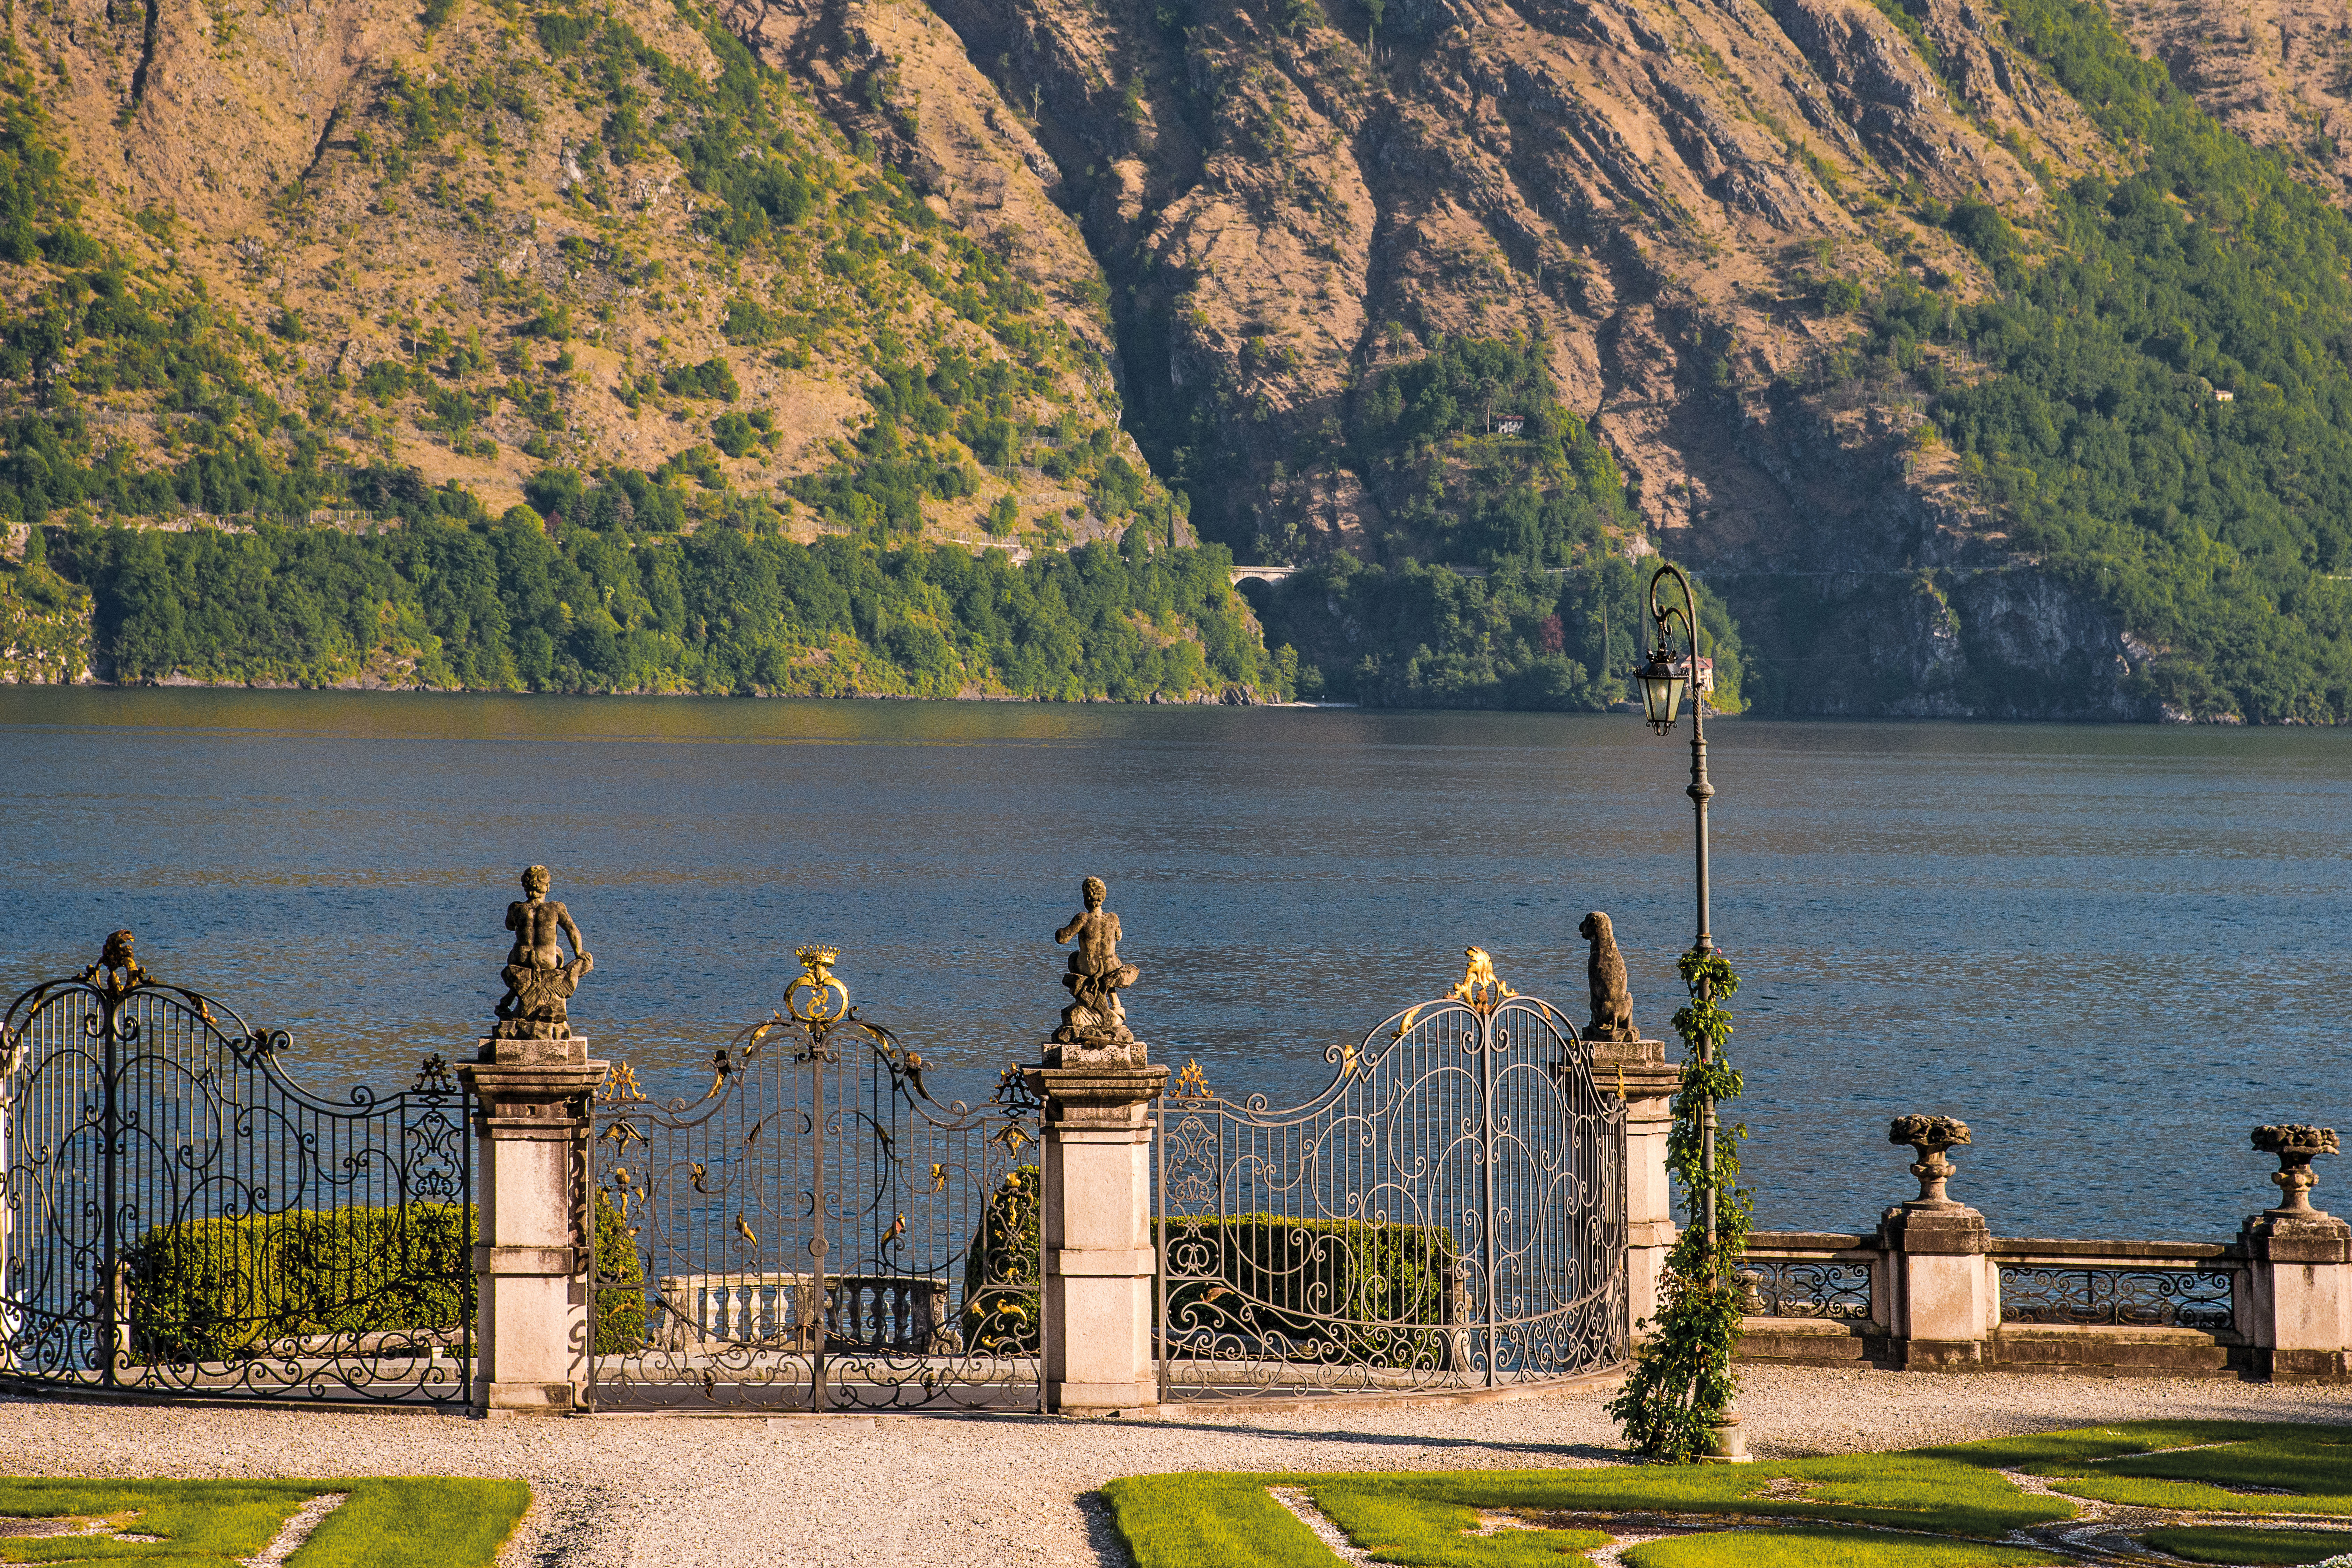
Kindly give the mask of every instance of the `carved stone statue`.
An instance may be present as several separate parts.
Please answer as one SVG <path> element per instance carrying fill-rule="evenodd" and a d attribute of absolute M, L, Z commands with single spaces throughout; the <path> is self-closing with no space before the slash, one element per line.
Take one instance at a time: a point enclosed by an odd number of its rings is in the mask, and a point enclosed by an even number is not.
<path fill-rule="evenodd" d="M 1607 914 L 1597 910 L 1587 914 L 1578 930 L 1591 943 L 1587 963 L 1591 1019 L 1581 1034 L 1587 1041 L 1635 1042 L 1640 1037 L 1631 1018 L 1631 1001 L 1626 967 L 1614 939 L 1612 921 Z"/>
<path fill-rule="evenodd" d="M 533 865 L 520 874 L 526 898 L 509 904 L 505 927 L 516 935 L 505 967 L 500 971 L 508 991 L 499 1003 L 491 1038 L 512 1040 L 562 1040 L 571 1038 L 566 1005 L 583 978 L 593 971 L 593 957 L 583 947 L 580 932 L 564 904 L 546 900 L 551 878 L 547 867 Z M 567 963 L 558 943 L 559 933 L 569 941 L 575 956 Z"/>
<path fill-rule="evenodd" d="M 1064 1012 L 1052 1043 L 1087 1047 L 1128 1046 L 1136 1040 L 1127 1026 L 1118 991 L 1136 984 L 1140 971 L 1121 962 L 1116 948 L 1122 932 L 1118 916 L 1104 909 L 1108 888 L 1100 879 L 1088 876 L 1082 884 L 1083 911 L 1055 933 L 1056 942 L 1076 942 L 1077 950 L 1069 956 L 1064 983 L 1074 1001 Z"/>

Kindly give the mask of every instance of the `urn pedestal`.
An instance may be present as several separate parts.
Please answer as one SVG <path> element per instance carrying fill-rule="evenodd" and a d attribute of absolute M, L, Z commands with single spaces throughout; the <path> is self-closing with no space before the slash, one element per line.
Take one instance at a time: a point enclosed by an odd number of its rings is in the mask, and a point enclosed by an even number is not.
<path fill-rule="evenodd" d="M 2252 1268 L 2244 1325 L 2252 1344 L 2252 1373 L 2274 1382 L 2300 1383 L 2352 1381 L 2352 1226 L 2312 1205 L 2309 1194 L 2317 1179 L 2311 1166 L 2315 1157 L 2339 1152 L 2335 1129 L 2281 1123 L 2252 1130 L 2252 1148 L 2279 1158 L 2281 1169 L 2269 1178 L 2281 1191 L 2280 1204 L 2243 1222 L 2240 1238 Z"/>

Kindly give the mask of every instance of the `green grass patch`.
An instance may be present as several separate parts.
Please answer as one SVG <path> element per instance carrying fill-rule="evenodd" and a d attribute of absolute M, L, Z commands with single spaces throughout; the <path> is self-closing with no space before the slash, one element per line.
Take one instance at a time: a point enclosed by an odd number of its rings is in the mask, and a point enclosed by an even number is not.
<path fill-rule="evenodd" d="M 1364 1484 L 1324 1483 L 1311 1489 L 1316 1505 L 1359 1546 L 1370 1552 L 1376 1561 L 1412 1568 L 1565 1568 L 1590 1563 L 1582 1549 L 1606 1544 L 1612 1537 L 1599 1531 L 1508 1529 L 1486 1536 L 1472 1535 L 1481 1525 L 1478 1511 L 1468 1505 L 1400 1495 L 1369 1478 Z"/>
<path fill-rule="evenodd" d="M 1552 1568 L 1575 1561 L 1597 1538 L 1558 1531 L 1464 1540 L 1476 1509 L 1550 1512 L 1671 1511 L 1867 1524 L 1961 1537 L 1997 1537 L 2015 1528 L 2073 1517 L 2065 1501 L 2024 1493 L 1986 1467 L 1902 1455 L 1853 1456 L 1734 1468 L 1615 1467 L 1577 1469 L 1360 1474 L 1202 1474 L 1128 1478 L 1104 1489 L 1139 1568 L 1328 1568 L 1332 1556 L 1304 1525 L 1266 1494 L 1268 1486 L 1302 1487 L 1358 1543 L 1351 1518 L 1381 1539 L 1381 1560 L 1429 1568 Z M 1756 1494 L 1780 1477 L 1814 1483 L 1801 1497 L 1764 1497 Z"/>
<path fill-rule="evenodd" d="M 1221 1568 L 1329 1568 L 1334 1554 L 1301 1521 L 1265 1492 L 1268 1485 L 1298 1485 L 1303 1477 L 1229 1473 L 1194 1473 L 1128 1478 L 1111 1481 L 1103 1490 L 1114 1510 L 1118 1526 L 1140 1568 L 1181 1568 L 1213 1564 Z"/>
<path fill-rule="evenodd" d="M 519 1480 L 437 1478 L 398 1478 L 337 1483 L 330 1489 L 351 1489 L 350 1500 L 320 1523 L 301 1550 L 289 1561 L 291 1568 L 489 1568 L 530 1502 L 530 1487 Z"/>
<path fill-rule="evenodd" d="M 2148 1548 L 2197 1562 L 2242 1565 L 2305 1564 L 2319 1562 L 2352 1549 L 2352 1533 L 2240 1527 L 2203 1526 L 2151 1530 L 2138 1537 Z"/>
<path fill-rule="evenodd" d="M 1690 1535 L 1650 1542 L 1628 1550 L 1622 1556 L 1629 1568 L 2034 1568 L 2073 1561 L 2049 1552 L 1969 1542 L 1950 1542 L 1818 1527 Z"/>
<path fill-rule="evenodd" d="M 93 1517 L 158 1542 L 125 1542 L 106 1534 L 0 1540 L 0 1563 L 118 1563 L 219 1566 L 250 1558 L 267 1546 L 293 1514 L 313 1498 L 338 1491 L 350 1494 L 289 1561 L 295 1568 L 488 1568 L 530 1502 L 530 1489 L 521 1481 L 439 1478 L 292 1480 L 98 1480 L 0 1478 L 0 1515 L 19 1518 Z"/>
<path fill-rule="evenodd" d="M 2131 1506 L 2242 1513 L 2352 1513 L 2352 1428 L 2305 1425 L 2214 1422 L 2132 1424 L 1990 1441 L 1923 1451 L 1943 1458 L 2021 1470 L 2044 1477 L 2071 1495 Z"/>
<path fill-rule="evenodd" d="M 1668 1511 L 1866 1524 L 1959 1536 L 1996 1538 L 2020 1527 L 2069 1518 L 2074 1510 L 2063 1501 L 2026 1493 L 1988 1470 L 1907 1455 L 1870 1455 L 1731 1467 L 1626 1467 L 1518 1471 L 1403 1472 L 1372 1479 L 1361 1476 L 1295 1478 L 1272 1483 L 1304 1485 L 1319 1499 L 1323 1487 L 1377 1487 L 1389 1493 L 1465 1507 L 1559 1512 Z M 1801 1496 L 1762 1497 L 1764 1488 L 1782 1478 L 1812 1483 Z"/>
<path fill-rule="evenodd" d="M 125 1542 L 92 1536 L 0 1540 L 0 1562 L 61 1563 L 126 1560 L 177 1563 L 224 1563 L 255 1555 L 273 1539 L 287 1520 L 313 1496 L 340 1488 L 324 1483 L 223 1481 L 93 1481 L 10 1479 L 0 1482 L 0 1514 L 22 1518 L 83 1516 L 106 1519 L 120 1528 L 165 1538 L 158 1542 Z"/>
<path fill-rule="evenodd" d="M 1990 1544 L 2013 1530 L 2075 1516 L 2066 1500 L 2026 1493 L 1999 1472 L 2010 1469 L 2044 1477 L 2071 1495 L 2163 1507 L 2246 1512 L 2352 1512 L 2352 1428 L 2285 1424 L 2186 1421 L 2122 1424 L 1875 1455 L 1842 1456 L 1739 1467 L 1644 1467 L 1366 1474 L 1208 1474 L 1129 1478 L 1106 1488 L 1118 1526 L 1141 1568 L 1328 1568 L 1330 1552 L 1265 1489 L 1297 1486 L 1376 1560 L 1420 1568 L 1560 1568 L 1605 1539 L 1587 1532 L 1529 1531 L 1474 1537 L 1477 1510 L 1589 1514 L 1668 1512 L 1790 1521 L 1790 1528 L 1688 1538 L 1641 1547 L 1627 1561 L 1652 1568 L 1713 1563 L 1778 1563 L 2028 1564 L 2054 1561 L 2047 1553 Z M 1827 1526 L 1874 1525 L 1907 1534 L 1877 1536 Z M 2273 1544 L 2309 1532 L 2258 1531 Z M 2245 1556 L 2232 1562 L 2311 1561 Z M 2233 1488 L 2285 1489 L 2252 1494 Z"/>
<path fill-rule="evenodd" d="M 2069 1475 L 2087 1472 L 2082 1468 L 2095 1463 L 2192 1447 L 2248 1441 L 2290 1433 L 2319 1434 L 2332 1441 L 2344 1434 L 2344 1429 L 2284 1424 L 2194 1420 L 2169 1422 L 2143 1422 L 2057 1431 L 1910 1450 L 1913 1455 L 1988 1468 L 2017 1469 L 2038 1475 Z"/>

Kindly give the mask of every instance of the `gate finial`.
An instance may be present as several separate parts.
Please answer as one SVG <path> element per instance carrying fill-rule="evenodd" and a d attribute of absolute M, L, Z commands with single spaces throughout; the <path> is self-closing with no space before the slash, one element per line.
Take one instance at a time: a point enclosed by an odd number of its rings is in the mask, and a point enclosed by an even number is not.
<path fill-rule="evenodd" d="M 148 983 L 149 977 L 134 957 L 134 933 L 127 928 L 112 931 L 107 938 L 99 961 L 84 972 L 80 978 L 83 983 L 96 982 L 103 973 L 105 987 L 119 995 Z"/>
<path fill-rule="evenodd" d="M 1481 1014 L 1490 1012 L 1504 1000 L 1517 994 L 1499 979 L 1489 954 L 1479 946 L 1465 947 L 1467 964 L 1463 981 L 1453 989 L 1451 994 Z"/>
<path fill-rule="evenodd" d="M 803 965 L 803 972 L 788 989 L 784 1005 L 791 1016 L 805 1026 L 829 1022 L 842 1018 L 848 1007 L 849 988 L 832 975 L 830 965 L 839 958 L 839 949 L 811 943 L 796 949 L 795 955 Z M 803 1001 L 804 992 L 809 999 Z"/>

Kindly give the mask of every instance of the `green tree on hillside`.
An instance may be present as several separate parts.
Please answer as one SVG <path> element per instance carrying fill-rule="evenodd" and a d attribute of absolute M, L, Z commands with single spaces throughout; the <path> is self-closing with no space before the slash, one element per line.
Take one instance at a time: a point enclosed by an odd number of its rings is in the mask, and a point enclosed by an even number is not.
<path fill-rule="evenodd" d="M 2352 569 L 2352 221 L 2298 182 L 2277 153 L 2251 146 L 2210 119 L 2158 63 L 2139 58 L 2098 6 L 2074 0 L 2005 0 L 2011 34 L 2039 57 L 2119 146 L 2141 150 L 2144 164 L 2120 182 L 2091 176 L 2049 193 L 2032 260 L 2023 237 L 1991 208 L 1963 203 L 1948 226 L 1991 267 L 2004 292 L 1973 306 L 1901 286 L 1876 301 L 1867 349 L 1891 371 L 1914 374 L 1936 395 L 1930 417 L 1984 492 L 2017 517 L 2016 542 L 2049 569 L 2113 608 L 2127 627 L 2162 651 L 2145 676 L 2147 692 L 2184 710 L 2267 721 L 2352 720 L 2352 608 L 2341 582 Z M 1961 348 L 1993 374 L 1954 375 L 1945 351 Z"/>

